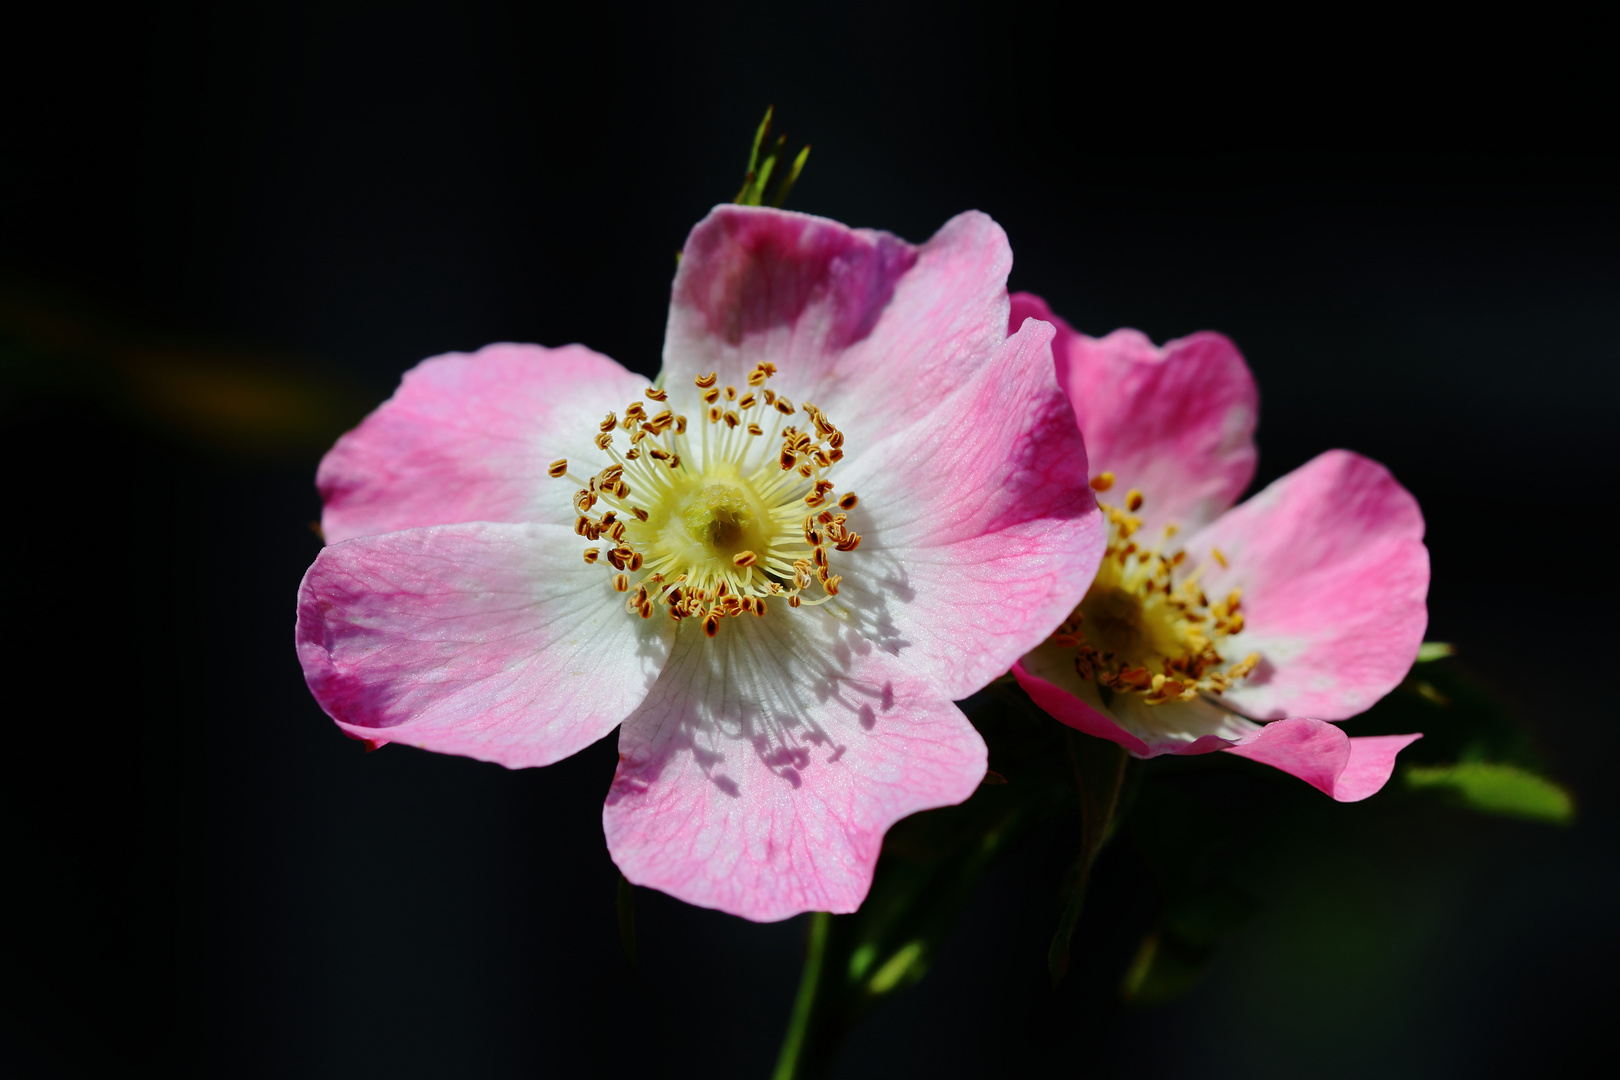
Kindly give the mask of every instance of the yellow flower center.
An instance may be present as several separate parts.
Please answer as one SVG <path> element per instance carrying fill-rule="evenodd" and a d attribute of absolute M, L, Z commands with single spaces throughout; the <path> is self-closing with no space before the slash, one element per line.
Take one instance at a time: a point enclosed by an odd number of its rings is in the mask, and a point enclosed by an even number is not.
<path fill-rule="evenodd" d="M 661 605 L 673 619 L 700 618 L 706 634 L 715 636 L 723 618 L 749 613 L 764 617 L 768 598 L 782 598 L 792 608 L 823 603 L 838 592 L 841 577 L 830 572 L 829 551 L 854 552 L 862 537 L 848 528 L 846 512 L 859 502 L 853 492 L 839 496 L 825 474 L 844 456 L 842 432 L 813 404 L 798 406 L 765 386 L 777 369 L 763 362 L 750 373 L 745 388 L 719 387 L 714 373 L 695 379 L 705 410 L 697 441 L 689 435 L 687 418 L 666 407 L 652 416 L 639 400 L 604 419 L 595 441 L 612 463 L 584 481 L 571 473 L 566 459 L 552 464 L 549 475 L 575 482 L 576 532 L 593 543 L 584 552 L 585 562 L 611 567 L 613 588 L 627 595 L 626 609 L 647 619 Z M 667 401 L 667 391 L 650 387 L 644 395 L 656 404 Z M 804 430 L 786 422 L 802 411 L 808 419 Z M 628 434 L 628 446 L 621 453 L 614 440 L 618 432 Z M 805 596 L 814 585 L 820 595 Z"/>
<path fill-rule="evenodd" d="M 1080 676 L 1112 691 L 1138 694 L 1149 704 L 1191 700 L 1202 693 L 1219 694 L 1252 672 L 1261 659 L 1255 652 L 1227 668 L 1220 647 L 1224 640 L 1244 629 L 1239 590 L 1212 605 L 1199 582 L 1208 564 L 1176 580 L 1186 552 L 1164 550 L 1179 528 L 1166 525 L 1158 542 L 1149 549 L 1137 540 L 1143 521 L 1134 515 L 1145 502 L 1142 493 L 1134 489 L 1127 493 L 1124 509 L 1099 502 L 1109 521 L 1109 544 L 1093 584 L 1069 620 L 1051 637 L 1054 644 L 1076 650 L 1075 667 Z M 1090 483 L 1100 494 L 1113 487 L 1113 475 L 1105 472 Z M 1211 557 L 1224 566 L 1224 555 L 1212 548 Z"/>

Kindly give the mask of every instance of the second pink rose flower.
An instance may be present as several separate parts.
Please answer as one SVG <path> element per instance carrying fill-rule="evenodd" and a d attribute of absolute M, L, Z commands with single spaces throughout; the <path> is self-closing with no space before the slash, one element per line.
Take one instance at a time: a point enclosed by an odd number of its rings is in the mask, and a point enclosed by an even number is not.
<path fill-rule="evenodd" d="M 1255 472 L 1256 388 L 1244 360 L 1228 339 L 1206 331 L 1157 348 L 1139 332 L 1121 329 L 1099 340 L 1076 333 L 1035 295 L 1015 295 L 1010 320 L 1042 319 L 1058 326 L 1054 349 L 1059 381 L 1068 393 L 1085 439 L 1093 485 L 1111 521 L 1108 551 L 1085 597 L 1062 629 L 1014 666 L 1018 680 L 1037 703 L 1068 726 L 1122 745 L 1136 757 L 1225 751 L 1276 766 L 1343 802 L 1363 799 L 1380 789 L 1391 775 L 1396 754 L 1419 734 L 1350 738 L 1332 723 L 1363 712 L 1402 680 L 1416 658 L 1425 630 L 1429 563 L 1419 505 L 1380 464 L 1345 450 L 1328 451 L 1234 507 Z"/>

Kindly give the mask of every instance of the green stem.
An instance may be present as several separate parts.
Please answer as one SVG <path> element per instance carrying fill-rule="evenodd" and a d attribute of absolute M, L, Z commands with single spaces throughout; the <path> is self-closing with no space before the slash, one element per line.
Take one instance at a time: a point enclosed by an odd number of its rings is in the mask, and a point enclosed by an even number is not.
<path fill-rule="evenodd" d="M 772 1080 L 793 1080 L 796 1076 L 802 1078 L 800 1072 L 820 980 L 832 916 L 825 912 L 813 912 L 810 916 L 806 957 L 800 984 Z"/>
<path fill-rule="evenodd" d="M 1084 906 L 1091 870 L 1099 853 L 1111 835 L 1125 778 L 1128 758 L 1123 748 L 1111 742 L 1067 731 L 1067 746 L 1079 803 L 1081 832 L 1080 849 L 1067 886 L 1068 897 L 1048 952 L 1048 970 L 1054 988 L 1062 981 L 1069 967 L 1071 942 Z"/>

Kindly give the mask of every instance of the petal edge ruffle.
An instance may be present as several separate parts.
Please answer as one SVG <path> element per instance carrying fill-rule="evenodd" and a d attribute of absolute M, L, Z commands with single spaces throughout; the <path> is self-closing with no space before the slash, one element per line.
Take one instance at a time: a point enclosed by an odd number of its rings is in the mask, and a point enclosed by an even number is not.
<path fill-rule="evenodd" d="M 667 892 L 681 900 L 759 921 L 775 921 L 806 911 L 853 912 L 866 895 L 885 832 L 897 819 L 923 809 L 960 802 L 971 794 L 986 772 L 985 744 L 960 711 L 927 680 L 852 633 L 824 612 L 804 609 L 725 621 L 717 638 L 707 640 L 696 625 L 684 625 L 665 675 L 620 731 L 620 764 L 602 814 L 611 856 L 630 881 Z"/>

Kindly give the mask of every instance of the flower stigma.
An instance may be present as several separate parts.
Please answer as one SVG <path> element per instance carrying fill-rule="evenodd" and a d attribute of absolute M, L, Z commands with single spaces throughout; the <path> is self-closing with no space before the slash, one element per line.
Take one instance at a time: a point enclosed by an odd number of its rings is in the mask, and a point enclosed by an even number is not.
<path fill-rule="evenodd" d="M 842 432 L 813 404 L 796 405 L 766 386 L 777 368 L 763 361 L 748 374 L 745 387 L 719 386 L 715 372 L 694 379 L 703 409 L 696 441 L 688 431 L 688 419 L 665 406 L 652 415 L 640 400 L 603 419 L 594 443 L 612 462 L 583 481 L 570 471 L 567 459 L 552 463 L 548 474 L 574 482 L 575 531 L 592 543 L 583 551 L 586 564 L 603 564 L 616 591 L 627 594 L 626 610 L 647 619 L 661 606 L 673 620 L 699 619 L 707 636 L 715 636 L 725 618 L 743 615 L 766 616 L 768 601 L 782 600 L 791 608 L 823 604 L 838 592 L 842 577 L 831 572 L 831 552 L 854 552 L 862 538 L 847 527 L 847 512 L 859 502 L 855 493 L 838 494 L 826 475 L 844 455 Z M 644 395 L 657 408 L 668 400 L 666 389 L 649 387 Z M 808 418 L 803 428 L 787 422 L 801 412 Z"/>
<path fill-rule="evenodd" d="M 1131 488 L 1121 508 L 1098 501 L 1109 522 L 1108 546 L 1096 577 L 1079 606 L 1050 639 L 1058 647 L 1075 650 L 1074 668 L 1081 677 L 1115 693 L 1134 693 L 1150 706 L 1221 693 L 1256 669 L 1261 657 L 1253 652 L 1228 667 L 1219 647 L 1224 640 L 1243 631 L 1240 589 L 1212 604 L 1199 583 L 1208 563 L 1177 580 L 1175 575 L 1186 559 L 1183 549 L 1166 554 L 1165 547 L 1180 529 L 1174 524 L 1165 525 L 1160 541 L 1148 548 L 1137 540 L 1143 521 L 1135 515 L 1145 502 L 1142 492 Z M 1099 495 L 1113 488 L 1114 474 L 1103 473 L 1090 482 Z M 1224 567 L 1226 559 L 1216 548 L 1210 556 Z"/>

